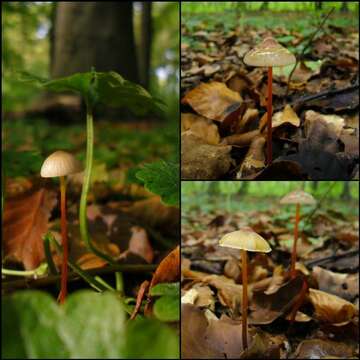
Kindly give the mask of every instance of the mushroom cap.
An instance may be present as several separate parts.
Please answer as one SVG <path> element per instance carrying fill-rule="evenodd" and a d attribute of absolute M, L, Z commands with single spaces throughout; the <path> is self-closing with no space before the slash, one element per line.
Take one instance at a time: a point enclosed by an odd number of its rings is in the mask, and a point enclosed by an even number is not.
<path fill-rule="evenodd" d="M 264 39 L 261 43 L 256 46 L 246 54 L 243 60 L 247 65 L 262 67 L 272 67 L 283 66 L 295 63 L 296 59 L 294 55 L 288 50 L 282 46 L 272 37 L 269 37 Z"/>
<path fill-rule="evenodd" d="M 270 252 L 271 248 L 266 240 L 254 231 L 250 229 L 244 229 L 232 232 L 231 232 L 223 236 L 219 243 L 220 246 L 246 250 L 256 252 Z"/>
<path fill-rule="evenodd" d="M 317 202 L 316 201 L 311 194 L 305 192 L 301 190 L 295 190 L 284 196 L 280 201 L 281 204 L 296 204 L 313 205 Z"/>
<path fill-rule="evenodd" d="M 79 172 L 83 170 L 82 165 L 79 160 L 78 160 L 71 154 L 67 152 L 63 151 L 56 151 L 46 158 L 41 168 L 40 175 L 45 178 L 65 176 L 71 174 Z"/>

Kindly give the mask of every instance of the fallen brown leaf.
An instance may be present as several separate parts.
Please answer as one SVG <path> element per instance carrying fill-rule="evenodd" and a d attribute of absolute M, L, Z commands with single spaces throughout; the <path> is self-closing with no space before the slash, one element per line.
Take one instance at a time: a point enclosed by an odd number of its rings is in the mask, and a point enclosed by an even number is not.
<path fill-rule="evenodd" d="M 56 204 L 56 193 L 55 193 L 44 188 L 25 193 L 15 198 L 7 198 L 5 204 L 3 222 L 3 235 L 4 257 L 21 262 L 26 270 L 30 270 L 36 268 L 44 259 L 44 252 L 42 236 L 46 233 L 49 227 L 48 221 L 52 210 Z"/>

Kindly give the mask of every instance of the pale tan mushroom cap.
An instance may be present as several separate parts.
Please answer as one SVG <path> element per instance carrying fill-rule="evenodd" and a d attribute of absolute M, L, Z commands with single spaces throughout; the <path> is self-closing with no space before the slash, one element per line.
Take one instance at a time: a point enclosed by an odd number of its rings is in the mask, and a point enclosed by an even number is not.
<path fill-rule="evenodd" d="M 54 177 L 67 176 L 65 175 L 73 174 L 79 172 L 83 170 L 82 165 L 79 160 L 78 160 L 71 154 L 67 152 L 61 151 L 56 151 L 48 157 L 45 160 L 41 168 L 40 176 L 45 178 Z"/>
<path fill-rule="evenodd" d="M 295 190 L 283 197 L 280 201 L 281 204 L 297 204 L 312 205 L 316 204 L 316 201 L 311 194 L 305 192 L 301 190 Z"/>
<path fill-rule="evenodd" d="M 243 60 L 247 65 L 262 67 L 272 67 L 283 66 L 295 63 L 296 59 L 294 55 L 288 50 L 279 44 L 275 39 L 269 37 L 265 39 L 246 54 Z"/>
<path fill-rule="evenodd" d="M 219 243 L 220 246 L 246 250 L 256 252 L 270 252 L 271 248 L 266 240 L 258 234 L 252 230 L 243 229 L 245 230 L 240 230 L 229 233 L 223 236 Z"/>

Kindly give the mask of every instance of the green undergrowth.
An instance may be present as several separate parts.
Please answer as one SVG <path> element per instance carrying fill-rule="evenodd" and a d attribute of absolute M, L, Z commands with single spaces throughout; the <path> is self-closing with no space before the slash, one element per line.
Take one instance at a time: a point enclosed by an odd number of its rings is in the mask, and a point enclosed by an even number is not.
<path fill-rule="evenodd" d="M 175 330 L 167 324 L 155 318 L 145 318 L 141 316 L 129 322 L 126 313 L 118 296 L 112 292 L 105 292 L 101 294 L 83 290 L 71 294 L 64 306 L 59 306 L 51 296 L 44 292 L 31 290 L 25 290 L 4 297 L 2 301 L 2 358 L 36 358 L 40 359 L 59 358 L 121 358 L 125 359 L 144 358 L 179 358 L 179 340 Z"/>

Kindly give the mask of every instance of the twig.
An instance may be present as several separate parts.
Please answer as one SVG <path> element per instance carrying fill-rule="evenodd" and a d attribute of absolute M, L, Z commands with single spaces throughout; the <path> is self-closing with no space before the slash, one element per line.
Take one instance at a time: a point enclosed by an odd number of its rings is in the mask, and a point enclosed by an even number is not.
<path fill-rule="evenodd" d="M 337 260 L 346 257 L 356 255 L 359 251 L 359 249 L 355 250 L 353 250 L 336 255 L 331 255 L 326 257 L 320 258 L 315 259 L 306 261 L 305 262 L 306 267 L 312 267 L 320 263 L 329 262 L 327 261 Z"/>
<path fill-rule="evenodd" d="M 306 45 L 303 49 L 301 53 L 297 58 L 296 56 L 296 61 L 294 66 L 292 70 L 289 75 L 288 79 L 287 90 L 285 96 L 286 98 L 289 92 L 289 89 L 292 76 L 298 64 L 303 57 L 307 49 L 308 49 L 316 35 L 317 35 L 322 28 L 326 21 L 333 11 L 334 9 L 334 7 L 330 9 L 330 10 L 323 20 L 322 21 L 316 30 L 311 36 L 309 39 L 308 43 Z"/>
<path fill-rule="evenodd" d="M 116 265 L 111 265 L 104 268 L 99 268 L 87 270 L 83 270 L 84 273 L 91 275 L 98 275 L 116 272 L 116 271 L 128 273 L 150 273 L 156 270 L 157 266 L 156 264 L 139 264 L 135 265 L 131 264 L 114 264 Z M 34 279 L 27 279 L 6 281 L 2 280 L 2 290 L 9 290 L 23 288 L 30 288 L 42 287 L 50 285 L 57 282 L 61 277 L 58 275 L 53 275 L 42 278 Z M 73 281 L 79 279 L 79 275 L 74 272 L 70 272 L 68 281 Z"/>
<path fill-rule="evenodd" d="M 287 104 L 292 106 L 300 104 L 320 98 L 340 94 L 344 92 L 355 90 L 359 88 L 359 84 L 357 82 L 356 84 L 345 88 L 337 89 L 328 89 L 318 93 L 304 96 L 305 97 L 300 97 L 288 103 Z M 285 106 L 286 105 L 281 105 L 274 108 L 274 112 L 277 112 L 282 110 Z"/>

